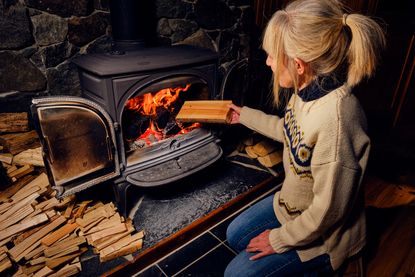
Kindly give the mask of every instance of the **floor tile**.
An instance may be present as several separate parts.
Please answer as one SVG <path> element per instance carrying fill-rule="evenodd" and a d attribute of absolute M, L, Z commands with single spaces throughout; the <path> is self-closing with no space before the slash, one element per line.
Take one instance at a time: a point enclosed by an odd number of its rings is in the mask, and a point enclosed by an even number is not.
<path fill-rule="evenodd" d="M 239 211 L 238 213 L 232 216 L 221 223 L 210 230 L 212 233 L 222 241 L 225 241 L 226 239 L 226 231 L 228 226 L 232 221 L 234 219 L 241 213 Z"/>
<path fill-rule="evenodd" d="M 173 275 L 192 262 L 197 259 L 204 254 L 209 251 L 220 243 L 216 238 L 209 233 L 206 233 L 201 236 L 179 250 L 173 253 L 158 263 L 161 269 L 168 275 Z"/>
<path fill-rule="evenodd" d="M 155 265 L 154 265 L 138 275 L 135 276 L 139 277 L 165 277 L 166 275 Z"/>
<path fill-rule="evenodd" d="M 235 256 L 228 248 L 223 245 L 221 245 L 215 249 L 199 260 L 178 274 L 176 275 L 182 277 L 186 276 L 209 277 L 223 276 L 224 270 L 225 272 L 226 267 L 229 263 Z"/>
<path fill-rule="evenodd" d="M 241 213 L 252 205 L 265 198 L 270 195 L 275 194 L 275 191 L 271 191 L 263 195 L 256 201 L 255 202 L 248 205 L 242 209 L 240 211 L 224 221 L 210 230 L 212 233 L 222 241 L 225 241 L 226 239 L 226 231 L 228 226 L 232 221 L 234 219 Z"/>

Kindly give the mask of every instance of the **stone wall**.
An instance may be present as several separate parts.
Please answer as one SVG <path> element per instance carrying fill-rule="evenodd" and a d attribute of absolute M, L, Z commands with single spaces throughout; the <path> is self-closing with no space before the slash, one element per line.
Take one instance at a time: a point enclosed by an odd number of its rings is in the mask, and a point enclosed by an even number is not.
<path fill-rule="evenodd" d="M 72 57 L 85 54 L 111 50 L 111 26 L 108 0 L 0 0 L 0 112 L 13 111 L 28 111 L 32 97 L 51 95 L 81 95 L 77 69 L 71 62 Z M 220 71 L 224 72 L 232 61 L 243 59 L 249 55 L 251 31 L 253 20 L 251 0 L 154 0 L 157 25 L 156 35 L 158 44 L 166 45 L 173 44 L 190 44 L 212 49 L 220 54 Z"/>

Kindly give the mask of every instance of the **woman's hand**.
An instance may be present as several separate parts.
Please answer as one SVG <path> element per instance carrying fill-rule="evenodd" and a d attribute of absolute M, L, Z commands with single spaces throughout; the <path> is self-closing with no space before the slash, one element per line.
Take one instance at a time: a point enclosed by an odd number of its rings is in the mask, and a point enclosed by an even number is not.
<path fill-rule="evenodd" d="M 231 112 L 229 119 L 229 123 L 231 124 L 235 124 L 240 123 L 239 120 L 241 109 L 242 108 L 233 104 L 229 104 L 228 107 L 230 108 Z"/>
<path fill-rule="evenodd" d="M 266 230 L 260 234 L 256 237 L 252 239 L 251 240 L 247 247 L 246 251 L 252 253 L 256 252 L 260 252 L 259 253 L 251 257 L 250 260 L 256 260 L 262 257 L 276 253 L 274 249 L 272 247 L 269 242 L 269 235 L 271 230 Z"/>

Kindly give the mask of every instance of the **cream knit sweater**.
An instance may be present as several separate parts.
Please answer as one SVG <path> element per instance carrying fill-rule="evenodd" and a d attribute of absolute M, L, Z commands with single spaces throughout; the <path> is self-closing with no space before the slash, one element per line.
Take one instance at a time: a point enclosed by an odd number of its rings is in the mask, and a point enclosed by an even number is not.
<path fill-rule="evenodd" d="M 367 163 L 370 146 L 370 141 L 366 133 L 366 119 L 358 100 L 351 94 L 349 88 L 344 85 L 315 100 L 305 101 L 296 94 L 292 96 L 287 106 L 284 118 L 274 116 L 246 107 L 241 108 L 240 122 L 250 128 L 284 144 L 283 160 L 285 176 L 282 188 L 274 197 L 274 208 L 276 215 L 282 226 L 271 231 L 269 238 L 271 245 L 278 254 L 291 249 L 297 250 L 301 260 L 306 261 L 324 253 L 330 254 L 332 268 L 337 269 L 345 259 L 357 253 L 365 244 L 365 216 L 361 182 Z"/>

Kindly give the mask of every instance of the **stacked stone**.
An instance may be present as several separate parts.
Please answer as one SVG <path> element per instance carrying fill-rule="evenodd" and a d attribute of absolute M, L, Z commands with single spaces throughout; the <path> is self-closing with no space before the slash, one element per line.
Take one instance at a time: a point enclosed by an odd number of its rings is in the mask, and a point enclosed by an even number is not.
<path fill-rule="evenodd" d="M 80 89 L 77 70 L 74 65 L 70 63 L 70 58 L 82 53 L 93 52 L 97 45 L 108 44 L 109 14 L 108 7 L 99 1 L 87 0 L 13 0 L 0 2 L 0 103 L 7 103 L 8 105 L 1 104 L 2 111 L 14 111 L 27 109 L 32 97 L 40 95 L 57 95 L 61 94 L 76 95 L 80 94 Z"/>
<path fill-rule="evenodd" d="M 109 51 L 112 43 L 109 9 L 109 0 L 9 0 L 0 2 L 0 112 L 28 111 L 31 99 L 36 96 L 53 95 L 80 95 L 80 86 L 76 66 L 70 62 L 72 58 L 83 54 Z M 165 45 L 176 44 L 189 44 L 211 49 L 219 53 L 221 72 L 226 70 L 233 61 L 248 57 L 250 33 L 253 21 L 253 11 L 249 0 L 151 0 L 154 10 L 148 11 L 155 14 L 155 23 L 143 27 L 153 26 L 157 44 Z"/>

